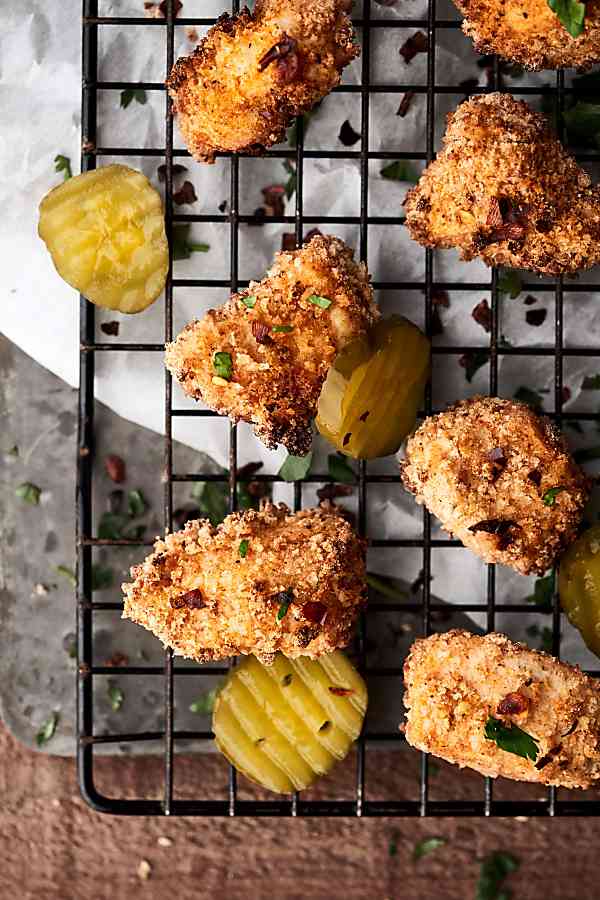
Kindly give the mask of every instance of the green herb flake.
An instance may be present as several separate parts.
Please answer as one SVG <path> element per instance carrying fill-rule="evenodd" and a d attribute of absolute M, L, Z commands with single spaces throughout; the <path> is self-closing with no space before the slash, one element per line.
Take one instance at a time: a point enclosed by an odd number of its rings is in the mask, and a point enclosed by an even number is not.
<path fill-rule="evenodd" d="M 279 624 L 287 613 L 291 604 L 291 598 L 287 598 L 282 601 L 277 611 L 276 620 Z"/>
<path fill-rule="evenodd" d="M 351 484 L 355 483 L 356 478 L 353 470 L 347 461 L 346 458 L 337 454 L 330 454 L 328 457 L 328 473 L 330 478 L 334 481 L 342 483 Z"/>
<path fill-rule="evenodd" d="M 192 252 L 208 252 L 210 249 L 210 245 L 205 243 L 194 243 L 189 240 L 189 236 L 191 224 L 173 225 L 172 236 L 173 260 L 190 259 Z"/>
<path fill-rule="evenodd" d="M 253 309 L 255 306 L 257 298 L 254 294 L 250 296 L 246 296 L 241 298 L 242 303 L 249 309 Z"/>
<path fill-rule="evenodd" d="M 190 704 L 189 709 L 192 713 L 202 715 L 211 715 L 213 711 L 218 689 L 213 689 L 202 694 L 194 701 Z"/>
<path fill-rule="evenodd" d="M 67 579 L 74 588 L 77 584 L 77 580 L 74 570 L 64 565 L 59 565 L 54 567 L 54 571 L 59 575 Z"/>
<path fill-rule="evenodd" d="M 542 393 L 546 393 L 548 391 L 537 391 L 521 385 L 514 394 L 514 399 L 528 405 L 537 412 L 542 411 L 543 404 Z"/>
<path fill-rule="evenodd" d="M 124 700 L 124 693 L 120 687 L 113 683 L 109 683 L 107 690 L 108 697 L 112 710 L 116 712 L 120 710 Z"/>
<path fill-rule="evenodd" d="M 547 490 L 544 494 L 542 498 L 544 505 L 548 507 L 552 507 L 555 505 L 556 497 L 558 494 L 568 489 L 560 485 Z"/>
<path fill-rule="evenodd" d="M 288 482 L 303 480 L 308 474 L 310 470 L 312 462 L 312 450 L 304 456 L 295 456 L 291 454 L 287 456 L 277 474 L 284 480 Z"/>
<path fill-rule="evenodd" d="M 71 162 L 69 157 L 59 154 L 54 158 L 55 170 L 58 173 L 62 172 L 64 181 L 69 180 L 72 176 Z"/>
<path fill-rule="evenodd" d="M 555 589 L 555 574 L 553 570 L 547 575 L 537 579 L 534 584 L 534 593 L 525 598 L 526 602 L 541 606 L 550 604 L 554 595 Z"/>
<path fill-rule="evenodd" d="M 15 495 L 26 503 L 33 505 L 39 505 L 41 490 L 37 485 L 26 481 L 18 486 L 15 491 Z"/>
<path fill-rule="evenodd" d="M 519 869 L 519 860 L 513 854 L 503 851 L 495 851 L 483 859 L 476 891 L 475 900 L 507 900 L 511 895 L 509 891 L 501 891 L 504 882 L 508 875 Z"/>
<path fill-rule="evenodd" d="M 556 14 L 561 23 L 572 37 L 576 38 L 583 33 L 586 10 L 585 4 L 577 1 L 579 0 L 547 0 L 548 5 L 552 11 Z"/>
<path fill-rule="evenodd" d="M 504 269 L 498 279 L 497 285 L 498 293 L 503 295 L 507 295 L 512 299 L 516 299 L 520 294 L 522 290 L 522 282 L 518 271 L 513 269 Z"/>
<path fill-rule="evenodd" d="M 98 591 L 105 590 L 113 586 L 114 580 L 114 575 L 113 570 L 109 567 L 105 567 L 99 564 L 93 564 L 91 571 L 91 591 Z"/>
<path fill-rule="evenodd" d="M 429 837 L 431 838 L 426 838 L 420 841 L 415 845 L 413 853 L 413 860 L 416 861 L 438 849 L 446 845 L 447 842 L 445 838 L 439 837 Z"/>
<path fill-rule="evenodd" d="M 412 183 L 417 183 L 419 179 L 419 175 L 411 164 L 404 160 L 397 160 L 383 167 L 380 172 L 381 177 L 390 180 Z"/>
<path fill-rule="evenodd" d="M 294 330 L 294 326 L 286 325 L 277 325 L 272 327 L 272 333 L 289 333 Z"/>
<path fill-rule="evenodd" d="M 123 90 L 120 94 L 120 108 L 127 109 L 134 99 L 138 104 L 143 105 L 147 104 L 147 95 L 145 90 L 130 88 Z"/>
<path fill-rule="evenodd" d="M 216 375 L 228 381 L 231 379 L 233 368 L 233 361 L 230 353 L 221 351 L 215 353 L 213 357 L 213 368 Z"/>
<path fill-rule="evenodd" d="M 59 714 L 53 711 L 37 733 L 36 738 L 36 743 L 39 748 L 43 746 L 54 736 L 59 720 Z"/>
<path fill-rule="evenodd" d="M 297 184 L 297 175 L 296 170 L 290 160 L 283 160 L 283 166 L 289 177 L 285 185 L 285 191 L 288 202 L 295 192 Z"/>
<path fill-rule="evenodd" d="M 331 306 L 333 301 L 327 298 L 317 295 L 312 295 L 308 298 L 308 302 L 323 309 L 327 309 Z"/>
<path fill-rule="evenodd" d="M 249 539 L 243 539 L 239 545 L 239 556 L 242 558 L 246 558 L 249 546 Z"/>
<path fill-rule="evenodd" d="M 101 517 L 98 524 L 98 538 L 104 540 L 118 540 L 122 538 L 124 528 L 127 523 L 127 519 L 123 516 L 106 512 Z"/>
<path fill-rule="evenodd" d="M 486 739 L 494 741 L 500 749 L 518 756 L 535 762 L 539 752 L 538 741 L 515 725 L 507 726 L 500 720 L 490 716 L 486 723 L 484 732 Z"/>
<path fill-rule="evenodd" d="M 146 510 L 146 502 L 141 490 L 137 489 L 128 491 L 128 517 L 135 518 L 142 516 Z"/>
<path fill-rule="evenodd" d="M 600 373 L 592 376 L 585 376 L 581 386 L 582 390 L 600 390 Z"/>
<path fill-rule="evenodd" d="M 11 457 L 16 458 L 19 456 L 19 449 L 17 445 L 14 445 L 6 451 L 6 454 Z"/>

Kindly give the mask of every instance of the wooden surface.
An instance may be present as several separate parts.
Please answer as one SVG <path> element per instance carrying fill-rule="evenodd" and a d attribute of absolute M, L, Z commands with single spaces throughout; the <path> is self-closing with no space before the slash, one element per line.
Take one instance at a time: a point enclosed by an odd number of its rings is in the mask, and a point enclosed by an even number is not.
<path fill-rule="evenodd" d="M 22 747 L 0 725 L 0 897 L 23 900 L 123 900 L 131 898 L 193 900 L 263 900 L 372 900 L 467 900 L 474 899 L 481 857 L 494 850 L 509 850 L 521 860 L 520 870 L 509 879 L 516 900 L 592 900 L 600 896 L 597 872 L 597 844 L 600 833 L 600 821 L 578 819 L 564 820 L 354 820 L 144 819 L 101 816 L 88 809 L 77 793 L 74 761 L 34 753 Z M 161 762 L 154 759 L 99 759 L 99 784 L 129 794 L 160 791 Z M 178 793 L 197 789 L 200 782 L 220 781 L 224 771 L 218 758 L 179 758 Z M 410 759 L 404 773 L 406 754 L 381 754 L 379 778 L 415 779 Z M 416 840 L 433 835 L 443 835 L 449 843 L 415 865 L 411 857 Z M 436 779 L 459 776 L 466 791 L 472 783 L 470 774 L 441 769 Z M 152 868 L 146 881 L 140 878 L 137 868 L 144 859 Z M 389 856 L 390 840 L 396 841 L 397 855 Z"/>

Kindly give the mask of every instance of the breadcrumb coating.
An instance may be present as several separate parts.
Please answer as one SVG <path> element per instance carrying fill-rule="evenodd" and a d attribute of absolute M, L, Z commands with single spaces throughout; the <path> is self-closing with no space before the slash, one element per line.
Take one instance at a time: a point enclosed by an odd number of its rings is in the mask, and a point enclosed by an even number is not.
<path fill-rule="evenodd" d="M 442 526 L 488 563 L 501 563 L 523 574 L 543 574 L 576 536 L 589 493 L 588 479 L 569 454 L 564 438 L 548 419 L 538 415 L 527 404 L 496 398 L 475 396 L 425 420 L 407 443 L 406 458 L 401 467 L 403 483 L 441 522 Z"/>
<path fill-rule="evenodd" d="M 589 788 L 600 776 L 600 685 L 598 681 L 545 653 L 532 650 L 498 632 L 481 637 L 459 629 L 415 641 L 404 666 L 406 720 L 405 735 L 410 745 L 463 767 L 468 767 L 484 775 L 572 788 Z M 507 727 L 515 725 L 539 742 L 535 762 L 501 748 L 484 734 L 489 716 L 498 719 Z"/>
<path fill-rule="evenodd" d="M 600 4 L 595 0 L 588 0 L 585 5 L 584 31 L 579 37 L 573 38 L 550 7 L 547 0 L 465 0 L 455 0 L 455 4 L 464 16 L 463 31 L 473 39 L 477 52 L 484 54 L 497 54 L 532 70 L 572 67 L 586 69 L 600 61 Z"/>
<path fill-rule="evenodd" d="M 346 520 L 332 510 L 308 509 L 292 514 L 285 505 L 266 503 L 260 511 L 251 510 L 230 515 L 216 529 L 206 520 L 192 520 L 181 530 L 156 541 L 154 551 L 142 564 L 131 569 L 132 582 L 121 585 L 125 595 L 124 616 L 144 626 L 179 655 L 202 662 L 218 660 L 240 654 L 253 654 L 265 664 L 271 664 L 278 649 L 291 659 L 301 655 L 314 658 L 347 645 L 358 613 L 366 600 L 365 547 Z"/>
<path fill-rule="evenodd" d="M 196 160 L 213 163 L 216 151 L 244 151 L 259 154 L 272 145 L 282 141 L 292 118 L 309 110 L 339 83 L 343 68 L 361 52 L 354 41 L 352 26 L 346 12 L 352 4 L 346 0 L 257 0 L 254 12 L 245 9 L 238 15 L 223 14 L 191 56 L 177 60 L 167 82 L 179 126 L 189 151 Z"/>
<path fill-rule="evenodd" d="M 570 274 L 600 263 L 600 190 L 561 145 L 545 117 L 535 112 L 525 103 L 505 94 L 494 93 L 475 97 L 463 103 L 449 116 L 443 149 L 406 197 L 406 224 L 412 237 L 426 247 L 458 248 L 464 260 L 481 257 L 487 265 L 501 265 L 553 275 Z"/>
<path fill-rule="evenodd" d="M 235 295 L 222 307 L 209 311 L 202 319 L 190 323 L 166 349 L 166 364 L 186 393 L 235 421 L 241 420 L 251 423 L 257 436 L 271 449 L 282 443 L 293 455 L 307 454 L 312 442 L 311 422 L 315 415 L 319 396 L 328 371 L 340 350 L 353 338 L 366 331 L 379 315 L 374 303 L 367 270 L 364 264 L 354 263 L 352 251 L 339 238 L 317 235 L 299 251 L 277 254 L 273 267 L 262 282 L 252 282 L 247 290 Z M 215 375 L 214 353 L 229 353 L 233 365 L 229 381 Z"/>

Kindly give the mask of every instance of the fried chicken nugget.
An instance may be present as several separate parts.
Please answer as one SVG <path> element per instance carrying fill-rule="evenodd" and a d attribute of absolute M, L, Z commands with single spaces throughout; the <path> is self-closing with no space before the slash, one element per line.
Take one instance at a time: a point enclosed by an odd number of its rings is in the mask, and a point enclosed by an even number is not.
<path fill-rule="evenodd" d="M 401 467 L 403 484 L 441 521 L 442 526 L 488 563 L 502 563 L 523 574 L 543 574 L 575 537 L 589 493 L 588 479 L 569 454 L 564 438 L 548 419 L 538 415 L 527 404 L 496 398 L 477 396 L 456 404 L 444 412 L 426 419 L 407 443 L 406 458 Z"/>
<path fill-rule="evenodd" d="M 166 364 L 186 393 L 232 419 L 251 423 L 257 435 L 270 449 L 281 443 L 294 455 L 307 454 L 312 442 L 311 420 L 315 417 L 319 395 L 329 369 L 340 350 L 354 337 L 365 332 L 378 316 L 366 267 L 353 261 L 352 251 L 340 239 L 318 235 L 300 250 L 278 254 L 265 280 L 251 283 L 247 290 L 233 296 L 224 306 L 207 312 L 203 319 L 190 323 L 166 349 Z M 221 377 L 215 359 L 224 361 L 231 370 L 228 378 Z"/>
<path fill-rule="evenodd" d="M 572 67 L 585 69 L 600 61 L 600 4 L 595 0 L 589 0 L 585 6 L 584 32 L 576 38 L 572 37 L 545 0 L 507 0 L 503 3 L 496 0 L 455 0 L 456 6 L 465 17 L 462 27 L 464 32 L 473 39 L 477 52 L 484 54 L 497 54 L 532 70 Z"/>
<path fill-rule="evenodd" d="M 265 664 L 271 664 L 278 650 L 290 657 L 307 656 L 314 658 L 346 645 L 366 596 L 364 545 L 344 518 L 334 510 L 308 509 L 292 514 L 284 504 L 265 504 L 261 510 L 230 514 L 216 530 L 206 519 L 188 522 L 184 529 L 156 541 L 153 554 L 130 571 L 134 582 L 121 585 L 125 595 L 124 616 L 147 628 L 178 655 L 204 662 L 242 654 L 253 654 Z"/>
<path fill-rule="evenodd" d="M 361 52 L 354 41 L 352 26 L 346 12 L 351 4 L 345 0 L 258 0 L 253 14 L 246 9 L 236 16 L 222 15 L 191 56 L 177 60 L 167 82 L 183 137 L 190 152 L 197 160 L 212 163 L 217 151 L 247 151 L 258 153 L 285 139 L 285 132 L 292 118 L 309 110 L 339 83 L 343 68 Z"/>
<path fill-rule="evenodd" d="M 573 273 L 600 263 L 600 189 L 566 152 L 543 116 L 532 111 L 528 105 L 506 94 L 493 93 L 475 97 L 463 103 L 449 116 L 443 149 L 425 171 L 416 187 L 409 192 L 405 201 L 407 226 L 412 237 L 426 247 L 459 248 L 463 259 L 469 260 L 479 255 L 487 265 L 501 265 L 554 275 Z"/>
<path fill-rule="evenodd" d="M 587 788 L 600 778 L 600 683 L 574 667 L 559 661 L 548 654 L 530 649 L 497 632 L 481 637 L 458 629 L 415 641 L 404 666 L 406 720 L 405 735 L 410 745 L 463 767 L 468 767 L 484 775 L 572 788 Z M 536 743 L 526 742 L 536 759 L 522 757 L 501 747 L 485 733 L 490 717 L 504 728 L 518 727 Z M 514 747 L 510 733 L 508 746 Z"/>

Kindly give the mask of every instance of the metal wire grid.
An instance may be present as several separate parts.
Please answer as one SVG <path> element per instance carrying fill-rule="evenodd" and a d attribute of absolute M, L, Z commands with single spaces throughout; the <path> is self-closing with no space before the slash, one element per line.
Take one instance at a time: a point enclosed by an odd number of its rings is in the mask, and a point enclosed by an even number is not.
<path fill-rule="evenodd" d="M 422 753 L 419 800 L 365 799 L 365 762 L 367 745 L 373 742 L 404 740 L 399 733 L 364 733 L 358 741 L 354 800 L 304 800 L 301 795 L 265 801 L 238 799 L 235 769 L 231 767 L 227 800 L 186 800 L 173 798 L 174 741 L 186 739 L 211 739 L 211 732 L 173 730 L 173 675 L 202 674 L 200 667 L 174 669 L 172 652 L 165 651 L 164 666 L 93 666 L 92 622 L 95 609 L 121 609 L 121 604 L 92 601 L 91 568 L 93 547 L 111 545 L 142 545 L 148 542 L 96 539 L 92 533 L 92 488 L 94 433 L 94 365 L 96 352 L 163 351 L 164 344 L 100 343 L 95 340 L 94 305 L 80 299 L 80 372 L 77 500 L 78 596 L 78 761 L 80 789 L 86 801 L 99 811 L 128 815 L 327 815 L 331 816 L 550 815 L 600 815 L 600 801 L 558 800 L 556 789 L 548 789 L 546 800 L 494 800 L 491 779 L 485 779 L 482 800 L 430 800 L 427 755 Z M 434 154 L 435 95 L 459 92 L 456 86 L 435 84 L 436 33 L 443 29 L 458 29 L 460 22 L 436 19 L 436 0 L 429 0 L 427 18 L 382 20 L 372 17 L 371 0 L 363 0 L 363 13 L 354 23 L 362 32 L 362 77 L 360 85 L 340 85 L 335 91 L 361 93 L 361 149 L 336 151 L 304 150 L 302 118 L 297 121 L 297 150 L 271 149 L 268 156 L 295 160 L 297 172 L 295 216 L 270 217 L 270 222 L 294 224 L 296 242 L 301 243 L 306 225 L 358 224 L 359 228 L 359 256 L 368 260 L 368 225 L 398 225 L 398 219 L 368 215 L 368 165 L 370 159 L 404 159 L 432 161 Z M 165 93 L 165 146 L 160 148 L 129 148 L 97 147 L 97 91 L 134 88 L 164 92 L 164 83 L 101 82 L 97 76 L 99 26 L 120 25 L 163 28 L 166 40 L 165 69 L 169 73 L 174 61 L 174 3 L 168 0 L 165 19 L 98 16 L 98 0 L 83 0 L 82 171 L 94 170 L 98 157 L 156 156 L 166 160 L 165 215 L 168 234 L 174 222 L 230 222 L 230 280 L 173 279 L 171 259 L 165 292 L 164 341 L 173 339 L 173 289 L 182 286 L 231 288 L 232 293 L 247 283 L 238 278 L 238 226 L 254 219 L 239 213 L 239 155 L 219 154 L 231 158 L 230 211 L 227 215 L 173 215 L 173 159 L 188 153 L 173 148 L 173 126 L 169 100 Z M 500 355 L 552 356 L 554 360 L 554 416 L 558 422 L 567 419 L 594 420 L 595 414 L 561 413 L 564 356 L 598 356 L 592 348 L 563 348 L 563 279 L 550 283 L 524 283 L 524 290 L 555 293 L 555 339 L 553 348 L 507 347 L 499 344 L 497 272 L 492 270 L 490 283 L 434 282 L 433 253 L 427 250 L 424 282 L 373 282 L 375 288 L 421 290 L 425 296 L 425 330 L 431 334 L 433 290 L 491 291 L 492 322 L 489 347 L 489 394 L 498 393 L 498 359 Z M 92 683 L 95 674 L 163 676 L 165 731 L 136 734 L 94 734 Z M 164 743 L 164 787 L 162 800 L 111 798 L 101 795 L 94 785 L 94 746 L 158 740 Z M 426 147 L 424 152 L 369 152 L 369 108 L 372 93 L 426 93 Z M 361 188 L 359 217 L 308 216 L 303 213 L 303 163 L 307 158 L 360 160 Z M 410 28 L 426 30 L 428 38 L 427 84 L 370 84 L 371 32 L 377 28 Z M 365 637 L 368 617 L 382 611 L 420 611 L 423 632 L 429 634 L 431 612 L 444 608 L 430 600 L 431 548 L 462 546 L 457 540 L 432 538 L 430 514 L 424 509 L 422 539 L 371 540 L 371 547 L 422 547 L 423 586 L 421 603 L 371 603 L 357 641 L 362 670 L 371 677 L 399 675 L 401 668 L 366 668 Z M 220 476 L 172 472 L 172 418 L 179 416 L 211 417 L 212 411 L 172 409 L 171 377 L 165 372 L 164 500 L 163 517 L 165 528 L 172 529 L 172 492 L 174 482 L 225 480 Z M 366 509 L 368 483 L 399 483 L 397 476 L 372 476 L 363 460 L 358 471 L 358 531 L 367 534 Z M 462 611 L 486 612 L 487 630 L 495 629 L 495 567 L 488 566 L 486 602 L 461 605 Z M 564 72 L 557 72 L 555 86 L 512 88 L 513 95 L 554 95 L 561 124 L 565 93 Z M 237 426 L 229 424 L 229 504 L 232 512 L 236 507 Z M 552 605 L 553 653 L 560 653 L 560 608 L 556 594 Z M 457 355 L 480 348 L 453 345 L 433 348 L 433 354 Z M 177 26 L 212 26 L 213 18 L 177 18 Z M 526 603 L 502 605 L 502 612 L 532 612 Z M 598 284 L 569 284 L 569 293 L 599 289 Z M 500 86 L 499 62 L 494 60 L 490 91 Z M 294 483 L 294 509 L 302 508 L 302 483 Z M 434 412 L 430 385 L 425 397 L 425 413 Z M 313 474 L 304 480 L 313 483 L 329 480 L 326 474 Z M 278 482 L 277 476 L 253 475 L 252 480 Z M 578 160 L 598 160 L 598 154 L 578 154 Z M 227 673 L 227 667 L 205 670 L 212 675 Z M 232 12 L 239 12 L 240 0 L 232 0 Z"/>

